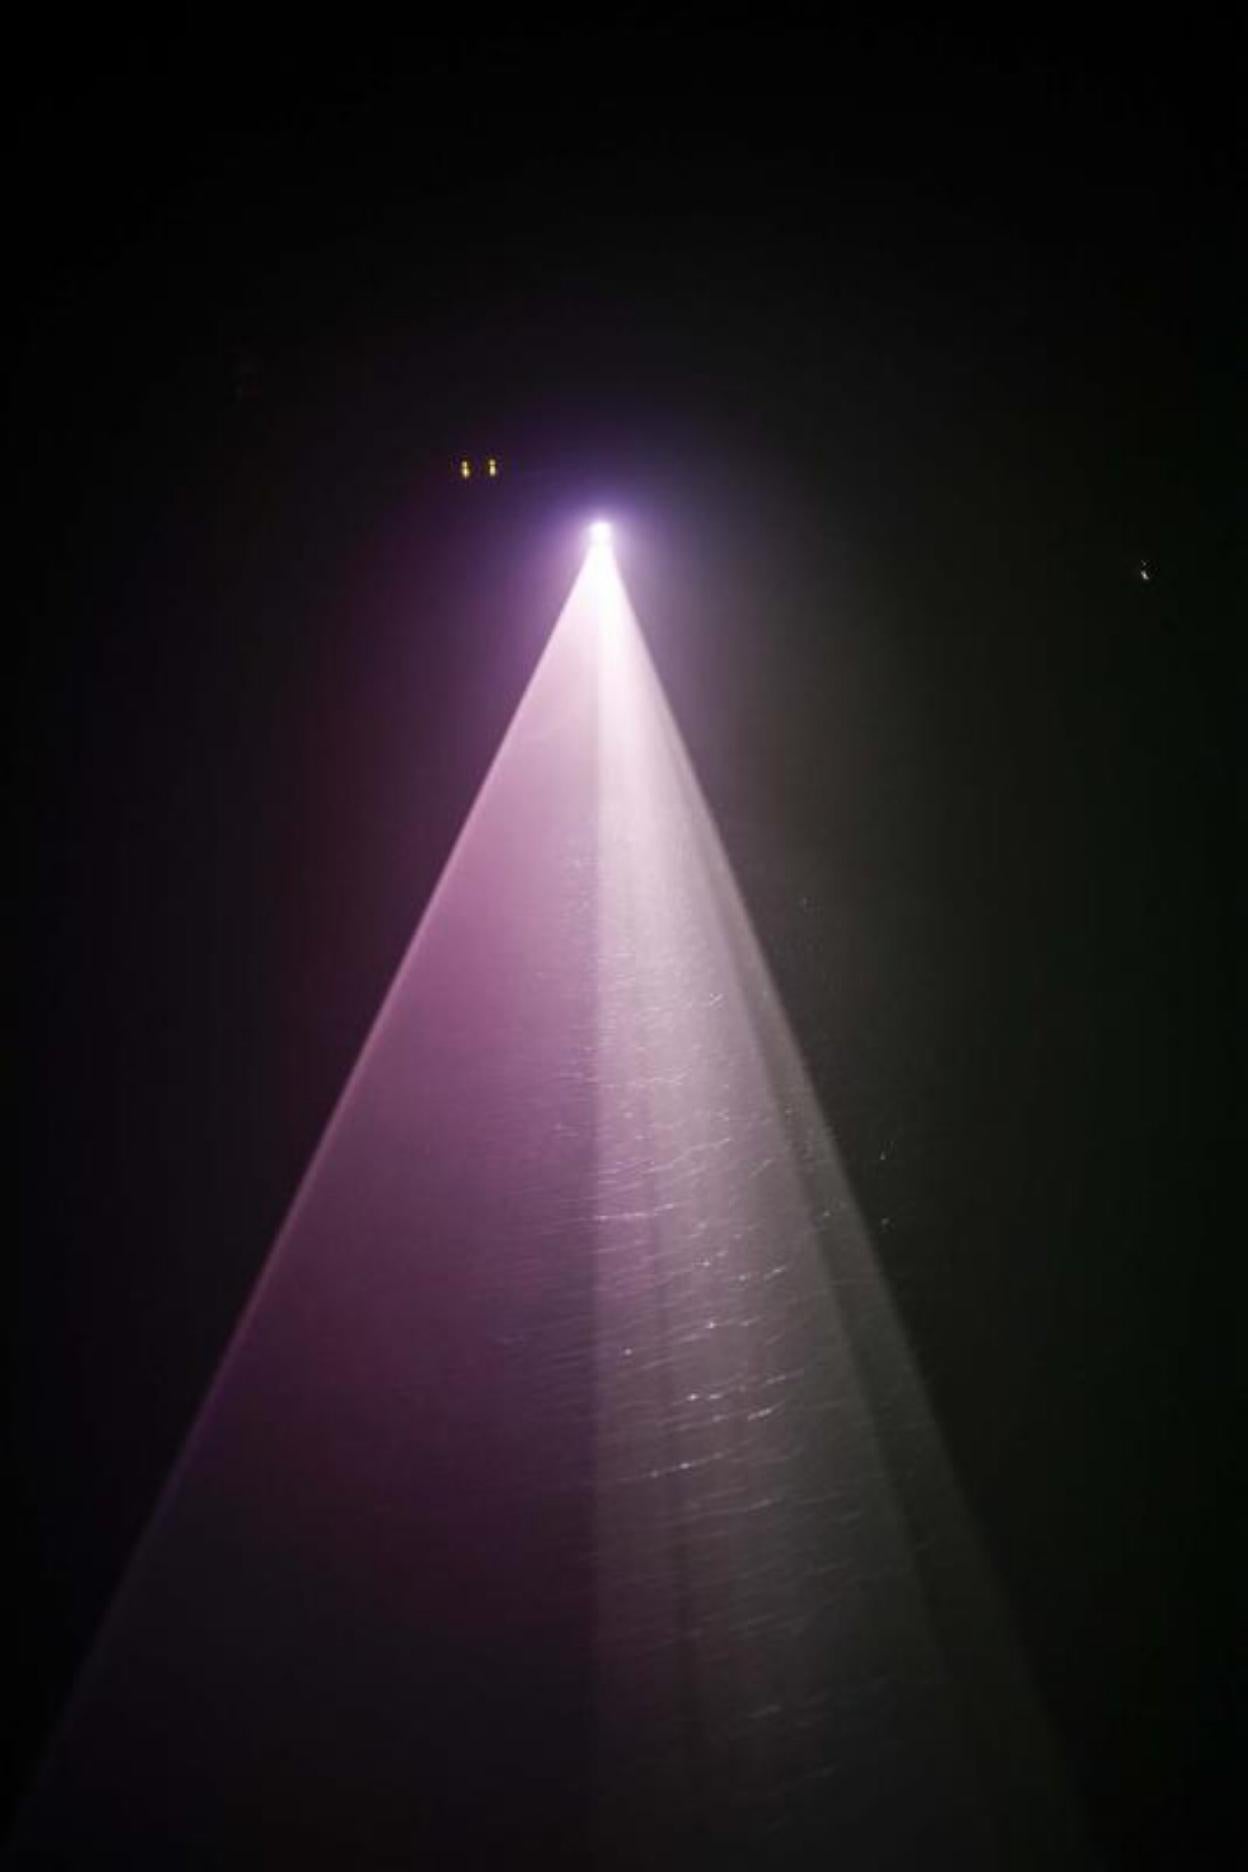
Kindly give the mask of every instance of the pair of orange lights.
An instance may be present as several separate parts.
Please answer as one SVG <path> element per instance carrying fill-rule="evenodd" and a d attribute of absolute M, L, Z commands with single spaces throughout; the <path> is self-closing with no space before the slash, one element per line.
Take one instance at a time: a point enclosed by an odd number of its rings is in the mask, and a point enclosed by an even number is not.
<path fill-rule="evenodd" d="M 483 478 L 494 479 L 498 478 L 500 471 L 498 459 L 491 455 L 476 465 L 470 458 L 464 457 L 459 458 L 457 466 L 458 478 L 464 481 L 470 480 L 476 474 Z"/>

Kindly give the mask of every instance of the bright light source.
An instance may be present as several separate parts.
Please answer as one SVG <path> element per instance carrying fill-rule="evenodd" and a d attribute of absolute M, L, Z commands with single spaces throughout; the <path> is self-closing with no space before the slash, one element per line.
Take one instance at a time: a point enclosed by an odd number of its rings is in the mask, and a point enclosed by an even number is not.
<path fill-rule="evenodd" d="M 461 478 L 465 480 L 471 478 L 471 464 L 467 458 L 461 458 L 459 465 L 459 474 Z"/>
<path fill-rule="evenodd" d="M 591 541 L 595 544 L 606 544 L 610 542 L 612 535 L 611 523 L 604 519 L 598 519 L 591 523 L 589 530 Z"/>

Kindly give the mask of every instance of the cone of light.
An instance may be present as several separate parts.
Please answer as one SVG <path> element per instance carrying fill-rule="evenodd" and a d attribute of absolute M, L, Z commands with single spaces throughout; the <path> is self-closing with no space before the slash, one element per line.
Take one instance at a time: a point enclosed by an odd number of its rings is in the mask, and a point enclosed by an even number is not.
<path fill-rule="evenodd" d="M 25 1821 L 27 1842 L 71 1865 L 152 1851 L 232 1864 L 301 1851 L 341 1864 L 394 1863 L 440 1812 L 451 1836 L 517 1862 L 536 1836 L 576 1854 L 574 1787 L 592 1781 L 601 1864 L 808 1866 L 824 1850 L 849 1864 L 1077 1866 L 1081 1852 L 1035 1703 L 839 1159 L 638 626 L 600 518 L 578 578 L 388 995 L 117 1601 Z"/>

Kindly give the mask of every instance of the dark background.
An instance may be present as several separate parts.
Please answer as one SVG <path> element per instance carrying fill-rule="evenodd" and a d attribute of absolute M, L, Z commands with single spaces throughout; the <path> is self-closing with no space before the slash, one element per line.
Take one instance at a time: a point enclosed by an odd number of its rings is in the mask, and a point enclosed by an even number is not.
<path fill-rule="evenodd" d="M 1220 1787 L 1230 1758 L 1229 1169 L 1238 1136 L 1230 910 L 1239 839 L 1230 743 L 1232 178 L 1227 49 L 1189 29 L 1180 45 L 1050 27 L 995 38 L 862 25 L 766 31 L 617 6 L 605 27 L 435 37 L 403 49 L 208 42 L 100 48 L 89 75 L 35 58 L 15 100 L 17 334 L 10 356 L 17 463 L 9 725 L 15 1094 L 9 1500 L 18 1573 L 5 1682 L 5 1790 L 18 1798 L 575 570 L 585 521 L 600 507 L 620 516 L 623 571 L 836 1132 L 1107 1865 L 1225 1864 Z M 454 458 L 497 451 L 499 484 L 458 486 Z"/>

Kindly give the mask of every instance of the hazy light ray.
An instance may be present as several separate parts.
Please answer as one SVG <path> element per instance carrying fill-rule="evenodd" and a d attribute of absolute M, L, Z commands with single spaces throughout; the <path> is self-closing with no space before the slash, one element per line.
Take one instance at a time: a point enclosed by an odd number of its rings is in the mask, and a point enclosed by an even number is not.
<path fill-rule="evenodd" d="M 605 1857 L 620 1865 L 667 1853 L 802 1864 L 816 1843 L 860 1863 L 952 1863 L 1062 1866 L 1082 1863 L 1079 1837 L 1052 1750 L 844 1174 L 614 566 L 604 567 L 599 876 L 598 1579 Z M 914 1543 L 935 1549 L 920 1577 Z"/>
<path fill-rule="evenodd" d="M 575 1863 L 590 1546 L 596 1579 L 600 1832 L 604 1864 L 807 1865 L 813 1836 L 852 1865 L 989 1862 L 976 1776 L 1020 1828 L 1001 1864 L 1076 1866 L 1038 1721 L 859 1217 L 620 581 L 608 538 L 596 539 L 342 1096 L 91 1659 L 29 1815 L 29 1842 L 61 1864 L 221 1864 L 388 1865 L 424 1840 L 432 1808 L 489 1863 L 519 1863 L 520 1844 L 562 1836 Z M 953 1671 L 933 1639 L 924 1594 L 934 1592 Z"/>

